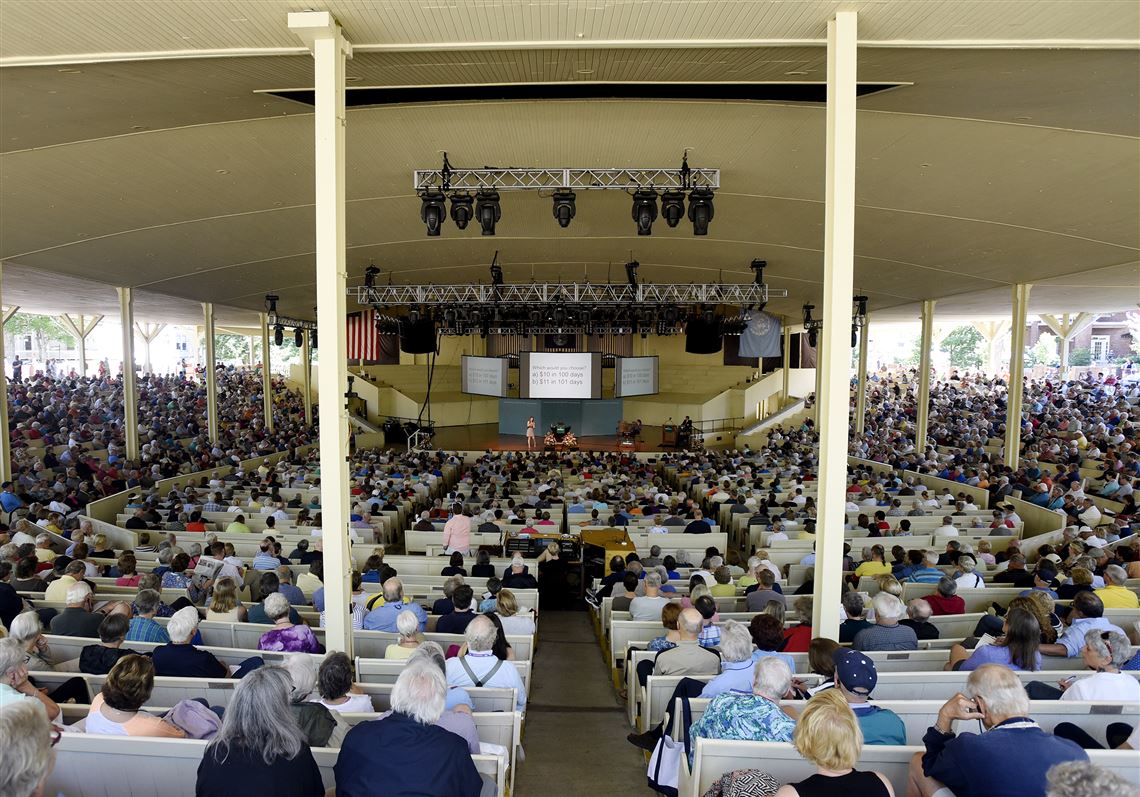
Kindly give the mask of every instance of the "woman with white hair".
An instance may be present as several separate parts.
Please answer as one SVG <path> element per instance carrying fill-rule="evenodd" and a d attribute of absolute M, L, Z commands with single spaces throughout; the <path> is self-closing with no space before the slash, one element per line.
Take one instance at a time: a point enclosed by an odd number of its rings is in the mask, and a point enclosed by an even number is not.
<path fill-rule="evenodd" d="M 196 797 L 231 797 L 235 794 L 272 794 L 276 797 L 322 797 L 325 791 L 319 769 L 312 755 L 306 736 L 297 723 L 290 708 L 291 679 L 288 672 L 278 667 L 261 667 L 239 683 L 226 709 L 221 730 L 206 749 L 197 773 Z"/>
<path fill-rule="evenodd" d="M 46 711 L 48 718 L 53 720 L 61 713 L 58 704 L 50 697 L 38 689 L 28 678 L 28 670 L 25 664 L 26 654 L 24 647 L 18 640 L 7 638 L 0 640 L 0 706 L 23 700 L 30 700 L 41 704 Z"/>
<path fill-rule="evenodd" d="M 387 646 L 385 653 L 385 659 L 406 659 L 410 657 L 423 641 L 423 637 L 419 630 L 419 621 L 416 615 L 410 610 L 404 610 L 397 615 L 396 622 L 397 632 L 399 636 L 398 641 Z"/>
<path fill-rule="evenodd" d="M 1032 699 L 1048 699 L 1054 697 L 1067 701 L 1104 701 L 1132 705 L 1140 704 L 1140 683 L 1132 675 L 1121 672 L 1121 668 L 1132 656 L 1129 640 L 1119 632 L 1094 629 L 1086 632 L 1084 646 L 1080 653 L 1085 666 L 1094 674 L 1078 679 L 1070 678 L 1060 682 L 1061 694 L 1055 695 L 1049 687 L 1045 687 L 1048 693 L 1044 694 L 1034 688 L 1039 684 L 1032 683 L 1026 688 Z"/>
<path fill-rule="evenodd" d="M 291 653 L 286 655 L 281 666 L 289 673 L 293 686 L 290 697 L 291 708 L 298 725 L 306 735 L 308 743 L 314 747 L 339 747 L 349 727 L 340 717 L 338 713 L 331 711 L 319 702 L 311 702 L 318 678 L 318 669 L 315 659 L 308 654 Z"/>
<path fill-rule="evenodd" d="M 972 555 L 962 554 L 958 560 L 955 578 L 959 588 L 984 588 L 986 585 L 984 579 L 975 571 L 977 564 L 975 559 Z"/>
<path fill-rule="evenodd" d="M 721 673 L 715 677 L 705 685 L 699 696 L 703 698 L 711 698 L 729 691 L 747 691 L 752 687 L 753 673 L 753 640 L 748 628 L 738 621 L 728 620 L 721 625 L 721 633 L 719 649 L 721 658 Z"/>
<path fill-rule="evenodd" d="M 60 737 L 59 732 L 53 728 L 43 709 L 30 701 L 0 701 L 0 739 L 4 740 L 4 766 L 0 767 L 0 793 L 8 797 L 43 797 L 45 783 L 55 764 L 55 754 L 54 747 Z"/>
<path fill-rule="evenodd" d="M 44 637 L 42 622 L 38 614 L 34 611 L 25 611 L 12 620 L 9 630 L 9 635 L 23 644 L 27 655 L 27 668 L 34 671 L 49 671 L 54 669 L 53 656 L 49 645 Z"/>
<path fill-rule="evenodd" d="M 323 653 L 324 649 L 310 628 L 303 624 L 293 624 L 290 620 L 290 606 L 288 598 L 278 591 L 267 595 L 263 602 L 265 613 L 275 626 L 260 637 L 258 650 L 309 653 Z"/>
<path fill-rule="evenodd" d="M 700 738 L 777 742 L 791 742 L 796 719 L 779 705 L 791 687 L 792 672 L 785 662 L 775 657 L 763 657 L 755 663 L 749 691 L 745 692 L 734 689 L 720 694 L 712 699 L 701 718 L 691 725 L 690 734 L 693 739 Z"/>

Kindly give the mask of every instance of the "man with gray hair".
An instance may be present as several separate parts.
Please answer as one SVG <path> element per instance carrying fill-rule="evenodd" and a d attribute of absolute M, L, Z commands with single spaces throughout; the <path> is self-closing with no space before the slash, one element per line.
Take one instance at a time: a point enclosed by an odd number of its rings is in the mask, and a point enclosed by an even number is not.
<path fill-rule="evenodd" d="M 893 651 L 918 650 L 916 631 L 899 623 L 906 610 L 902 602 L 895 596 L 885 592 L 879 592 L 873 597 L 872 602 L 875 614 L 875 626 L 860 631 L 853 639 L 853 649 L 861 651 Z"/>
<path fill-rule="evenodd" d="M 525 711 L 527 697 L 524 685 L 517 669 L 512 662 L 497 658 L 493 651 L 498 629 L 490 619 L 482 615 L 475 618 L 468 624 L 464 634 L 467 650 L 467 654 L 447 660 L 446 667 L 447 683 L 453 687 L 495 687 L 516 689 L 516 705 L 519 712 Z"/>
<path fill-rule="evenodd" d="M 436 725 L 445 710 L 447 684 L 439 668 L 428 662 L 410 662 L 396 680 L 391 697 L 392 712 L 382 719 L 356 724 L 345 738 L 334 770 L 339 797 L 364 797 L 377 793 L 378 784 L 382 784 L 384 794 L 454 795 L 461 797 L 478 797 L 483 789 L 483 782 L 470 756 L 467 743 L 462 737 Z M 505 667 L 518 674 L 512 664 Z"/>
<path fill-rule="evenodd" d="M 928 601 L 922 598 L 915 598 L 908 602 L 906 609 L 907 617 L 900 621 L 900 625 L 911 628 L 919 640 L 931 640 L 940 638 L 940 632 L 937 626 L 930 622 L 932 614 L 932 609 Z"/>
<path fill-rule="evenodd" d="M 999 794 L 1009 797 L 1040 797 L 1046 786 L 1046 773 L 1056 764 L 1068 761 L 1087 761 L 1087 755 L 1077 744 L 1047 733 L 1028 717 L 1030 702 L 1017 675 L 1005 666 L 986 664 L 971 672 L 966 683 L 965 694 L 957 693 L 940 709 L 936 720 L 923 737 L 925 752 L 916 753 L 911 761 L 908 794 L 932 797 L 948 789 L 957 797 L 983 797 Z M 955 734 L 953 724 L 957 720 L 977 720 L 986 732 L 981 734 L 963 733 Z"/>
<path fill-rule="evenodd" d="M 86 582 L 78 581 L 69 587 L 66 594 L 66 608 L 51 620 L 50 627 L 52 635 L 98 638 L 98 629 L 106 613 L 112 611 L 130 614 L 129 604 L 119 602 L 110 604 L 99 611 L 93 611 L 94 600 L 91 588 Z"/>
<path fill-rule="evenodd" d="M 647 573 L 643 581 L 645 589 L 645 594 L 632 599 L 629 608 L 631 620 L 648 621 L 660 621 L 663 606 L 669 602 L 669 598 L 661 594 L 660 589 L 662 582 L 660 574 L 655 570 Z"/>
<path fill-rule="evenodd" d="M 641 559 L 641 563 L 645 569 L 652 569 L 662 564 L 661 549 L 660 545 L 652 545 L 650 549 L 650 555 Z"/>
<path fill-rule="evenodd" d="M 1113 564 L 1104 568 L 1103 572 L 1105 584 L 1103 588 L 1095 590 L 1095 594 L 1100 598 L 1106 609 L 1133 609 L 1140 608 L 1140 600 L 1134 590 L 1130 590 L 1125 586 L 1128 576 L 1126 570 L 1119 565 Z"/>
<path fill-rule="evenodd" d="M 137 593 L 134 604 L 138 616 L 131 618 L 128 632 L 125 639 L 129 642 L 151 642 L 164 644 L 170 642 L 170 638 L 166 629 L 155 621 L 155 617 L 161 602 L 161 596 L 158 591 L 151 589 L 143 589 Z"/>
<path fill-rule="evenodd" d="M 161 676 L 216 678 L 224 678 L 231 677 L 229 668 L 209 652 L 196 648 L 191 643 L 200 621 L 198 610 L 193 607 L 186 607 L 176 612 L 170 619 L 166 627 L 171 643 L 156 647 L 152 654 L 156 675 Z"/>

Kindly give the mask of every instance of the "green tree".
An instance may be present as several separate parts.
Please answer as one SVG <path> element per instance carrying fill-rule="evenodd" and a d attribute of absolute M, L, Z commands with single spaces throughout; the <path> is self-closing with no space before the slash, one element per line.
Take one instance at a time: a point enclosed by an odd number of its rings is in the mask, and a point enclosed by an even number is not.
<path fill-rule="evenodd" d="M 14 336 L 27 335 L 32 335 L 39 350 L 43 351 L 48 342 L 58 343 L 67 348 L 72 348 L 75 344 L 73 336 L 64 331 L 52 316 L 24 313 L 16 313 L 4 324 L 4 331 Z"/>
<path fill-rule="evenodd" d="M 218 334 L 215 338 L 215 358 L 220 361 L 230 361 L 237 360 L 244 363 L 248 362 L 250 345 L 250 339 L 245 336 L 226 334 Z"/>
<path fill-rule="evenodd" d="M 1072 366 L 1087 366 L 1091 364 L 1091 350 L 1087 347 L 1075 349 L 1070 352 L 1069 363 Z"/>
<path fill-rule="evenodd" d="M 954 328 L 944 339 L 938 350 L 949 354 L 950 366 L 956 368 L 980 368 L 983 362 L 983 356 L 981 350 L 984 339 L 980 332 L 972 326 L 964 325 Z"/>
<path fill-rule="evenodd" d="M 1027 367 L 1050 365 L 1059 361 L 1057 342 L 1057 337 L 1047 332 L 1041 334 L 1035 345 L 1026 349 L 1024 362 Z"/>

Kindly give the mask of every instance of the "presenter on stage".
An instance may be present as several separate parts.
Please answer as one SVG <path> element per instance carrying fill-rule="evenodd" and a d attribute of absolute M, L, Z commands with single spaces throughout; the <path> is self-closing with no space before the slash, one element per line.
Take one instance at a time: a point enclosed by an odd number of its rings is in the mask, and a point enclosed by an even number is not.
<path fill-rule="evenodd" d="M 533 450 L 535 438 L 535 430 L 536 424 L 535 419 L 532 415 L 527 421 L 526 430 L 526 434 L 528 451 Z"/>

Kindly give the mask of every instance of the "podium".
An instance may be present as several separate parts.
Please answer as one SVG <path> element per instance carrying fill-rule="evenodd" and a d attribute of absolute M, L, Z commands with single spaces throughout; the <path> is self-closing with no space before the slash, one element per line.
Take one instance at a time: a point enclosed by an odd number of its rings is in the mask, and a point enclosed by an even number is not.
<path fill-rule="evenodd" d="M 662 446 L 677 447 L 677 426 L 670 424 L 662 427 Z"/>
<path fill-rule="evenodd" d="M 636 549 L 628 534 L 624 529 L 612 528 L 597 530 L 585 530 L 580 533 L 580 538 L 583 548 L 583 561 L 587 560 L 587 548 L 601 549 L 604 553 L 604 575 L 610 574 L 609 562 L 615 556 L 620 556 L 624 560 L 625 556 Z"/>

